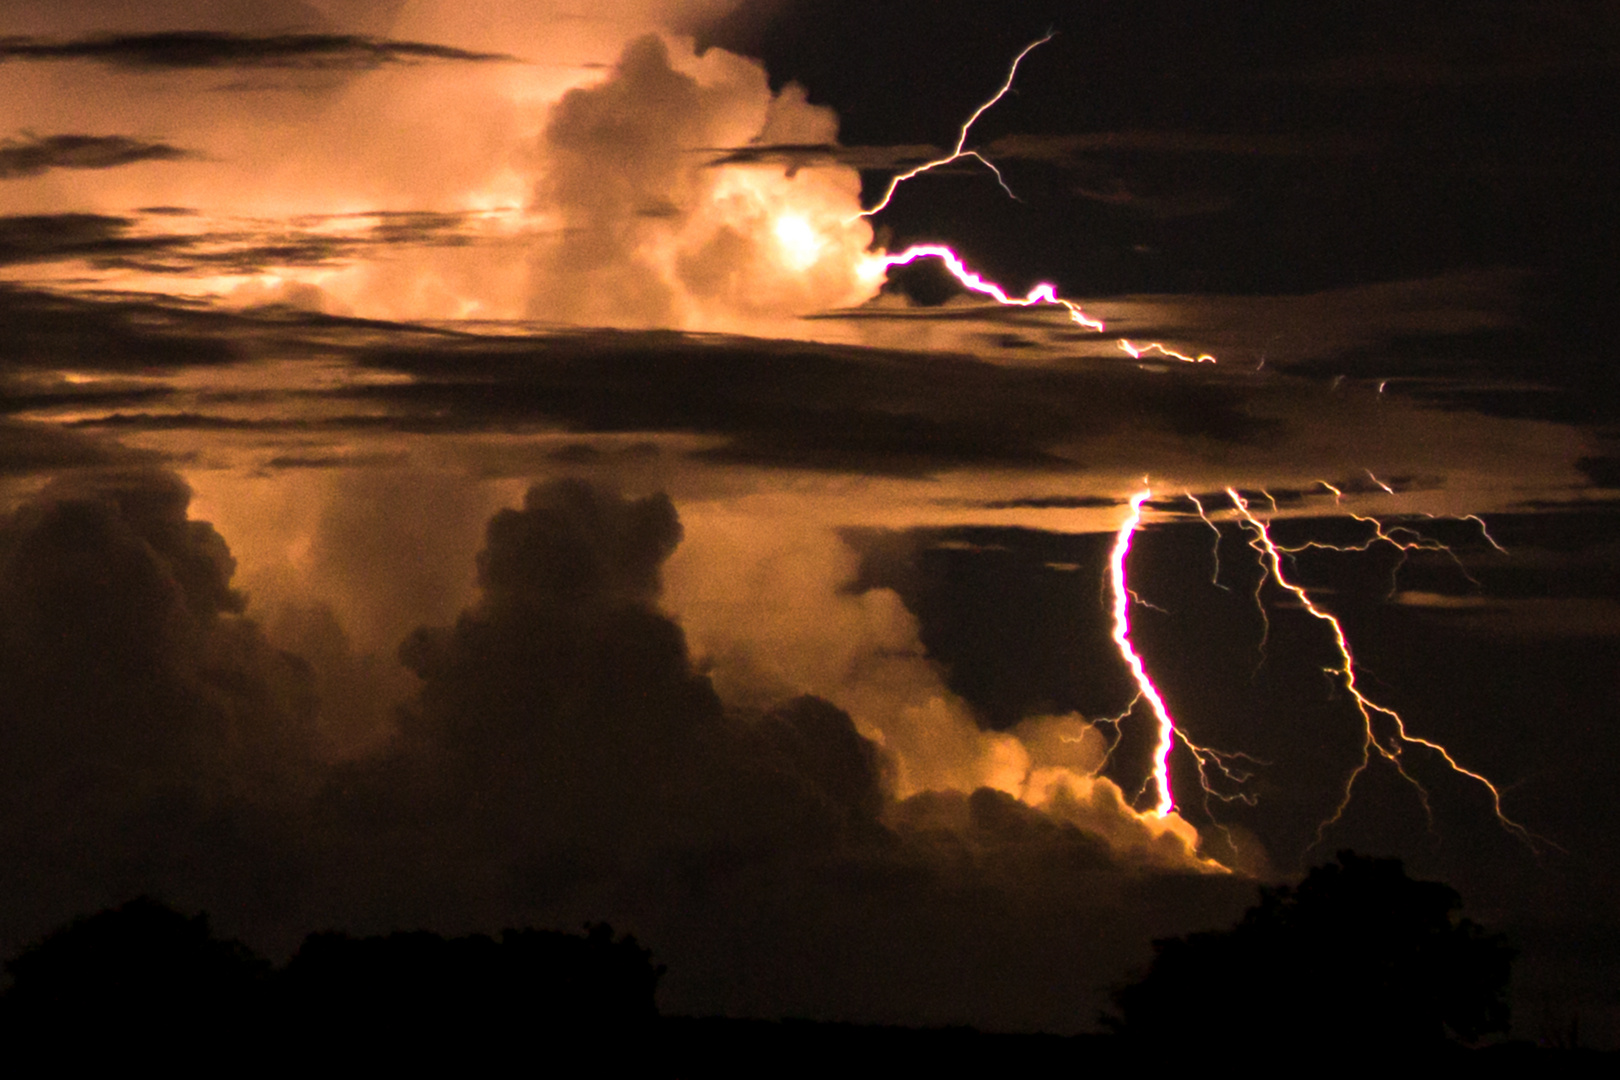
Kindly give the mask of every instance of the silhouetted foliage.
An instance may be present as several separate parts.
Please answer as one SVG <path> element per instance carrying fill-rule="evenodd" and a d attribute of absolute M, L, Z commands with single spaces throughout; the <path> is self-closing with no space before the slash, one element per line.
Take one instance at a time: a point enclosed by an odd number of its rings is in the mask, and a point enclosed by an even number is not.
<path fill-rule="evenodd" d="M 1504 939 L 1459 916 L 1461 896 L 1445 884 L 1411 880 L 1398 860 L 1370 858 L 1343 851 L 1335 863 L 1314 868 L 1297 887 L 1262 888 L 1260 900 L 1234 929 L 1155 941 L 1156 956 L 1145 979 L 1114 993 L 1118 1014 L 1103 1021 L 1122 1035 L 1163 1050 L 1224 1047 L 1344 1049 L 1441 1047 L 1451 1040 L 1473 1041 L 1508 1028 L 1506 993 L 1513 953 Z"/>
<path fill-rule="evenodd" d="M 0 999 L 0 1035 L 9 1045 L 105 1058 L 128 1054 L 197 1057 L 228 1052 L 238 1062 L 245 1047 L 258 1047 L 264 1056 L 287 1060 L 332 1047 L 364 1048 L 369 1055 L 397 1061 L 424 1051 L 453 1052 L 463 1059 L 505 1051 L 540 1036 L 553 1048 L 589 1048 L 598 1064 L 634 1059 L 645 1051 L 657 1017 L 654 995 L 663 970 L 631 936 L 616 937 L 606 924 L 591 925 L 584 935 L 527 929 L 451 938 L 424 931 L 365 937 L 333 932 L 310 934 L 288 965 L 277 971 L 239 942 L 214 939 L 205 915 L 188 916 L 144 896 L 61 927 L 5 964 L 13 982 Z"/>
<path fill-rule="evenodd" d="M 360 938 L 333 932 L 311 934 L 280 976 L 280 995 L 293 1027 L 312 1036 L 341 1038 L 361 1031 L 366 1038 L 397 1037 L 428 1044 L 443 1036 L 459 1038 L 467 1031 L 526 1032 L 570 1041 L 585 1037 L 630 1035 L 649 1027 L 656 1018 L 655 989 L 663 971 L 631 936 L 615 939 L 610 927 L 597 923 L 583 936 L 535 930 L 506 930 L 498 940 L 482 934 L 449 939 L 424 931 Z"/>
<path fill-rule="evenodd" d="M 179 1040 L 194 1045 L 230 1037 L 240 1031 L 263 1001 L 271 966 L 239 942 L 214 939 L 206 915 L 187 916 L 143 896 L 115 908 L 74 920 L 5 963 L 13 982 L 3 997 L 4 1024 L 12 1040 L 60 1039 L 65 1032 L 153 1042 Z"/>

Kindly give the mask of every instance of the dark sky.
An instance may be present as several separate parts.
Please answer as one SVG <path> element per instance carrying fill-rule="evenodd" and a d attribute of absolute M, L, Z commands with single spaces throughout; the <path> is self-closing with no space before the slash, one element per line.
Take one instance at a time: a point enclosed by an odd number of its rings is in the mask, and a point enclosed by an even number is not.
<path fill-rule="evenodd" d="M 1620 22 L 1604 3 L 1110 3 L 617 3 L 589 17 L 562 4 L 174 3 L 21 5 L 0 20 L 0 771 L 0 947 L 8 954 L 70 916 L 150 891 L 275 954 L 314 928 L 480 930 L 610 919 L 668 963 L 665 1010 L 1064 1031 L 1091 1029 L 1111 987 L 1146 962 L 1152 937 L 1229 924 L 1255 894 L 1348 846 L 1448 882 L 1518 946 L 1515 1032 L 1620 1044 L 1620 855 L 1612 835 L 1620 610 L 1616 361 L 1603 326 L 1614 297 L 1615 91 Z M 1134 494 L 1148 492 L 1128 564 L 1130 639 L 1188 742 L 1231 753 L 1226 776 L 1179 742 L 1168 759 L 1178 813 L 1154 813 L 1154 723 L 1114 640 L 1109 560 Z M 986 308 L 931 263 L 882 273 L 872 252 L 942 242 L 1016 294 L 1044 280 L 1110 326 L 1092 334 L 1055 309 Z M 870 225 L 858 217 L 898 168 L 947 148 L 1020 50 L 1051 30 L 967 143 L 997 164 L 1016 199 L 971 160 L 916 177 Z M 1372 750 L 1325 619 L 1338 619 L 1372 712 Z M 1202 365 L 1124 355 L 1116 335 L 1217 358 Z M 1305 599 L 1263 576 L 1264 523 Z"/>

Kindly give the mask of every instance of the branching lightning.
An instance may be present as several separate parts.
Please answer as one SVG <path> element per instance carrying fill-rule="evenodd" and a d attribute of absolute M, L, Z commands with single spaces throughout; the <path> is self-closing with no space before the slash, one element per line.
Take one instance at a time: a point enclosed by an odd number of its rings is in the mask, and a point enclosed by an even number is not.
<path fill-rule="evenodd" d="M 1221 534 L 1218 528 L 1208 515 L 1201 501 L 1189 491 L 1185 493 L 1185 497 L 1193 504 L 1200 518 L 1210 529 L 1214 535 L 1214 541 L 1212 547 L 1212 558 L 1213 566 L 1211 580 L 1211 584 L 1225 591 L 1229 591 L 1228 587 L 1219 582 L 1220 568 L 1220 550 Z"/>
<path fill-rule="evenodd" d="M 1368 551 L 1377 544 L 1387 544 L 1401 554 L 1391 573 L 1391 596 L 1398 588 L 1399 572 L 1409 554 L 1415 551 L 1441 552 L 1450 558 L 1464 578 L 1477 585 L 1477 581 L 1449 545 L 1403 526 L 1386 526 L 1381 519 L 1347 510 L 1349 518 L 1372 527 L 1372 533 L 1366 540 L 1352 544 L 1336 544 L 1313 540 L 1296 546 L 1276 545 L 1279 551 L 1291 555 L 1307 550 L 1325 550 L 1343 553 Z M 1458 520 L 1471 520 L 1478 523 L 1486 540 L 1499 551 L 1505 551 L 1490 535 L 1483 520 L 1476 515 L 1468 515 Z M 1325 481 L 1316 482 L 1332 494 L 1336 505 L 1342 505 L 1343 493 L 1341 489 Z M 1395 493 L 1368 471 L 1375 484 L 1389 493 Z"/>
<path fill-rule="evenodd" d="M 1142 699 L 1143 693 L 1139 690 L 1121 711 L 1114 716 L 1094 718 L 1089 721 L 1093 726 L 1107 725 L 1113 728 L 1114 736 L 1100 764 L 1099 769 L 1108 762 L 1119 745 L 1122 738 L 1122 724 L 1134 711 L 1137 705 Z"/>
<path fill-rule="evenodd" d="M 1133 602 L 1141 606 L 1155 607 L 1140 600 L 1127 581 L 1127 564 L 1131 543 L 1142 517 L 1142 505 L 1153 496 L 1151 489 L 1143 489 L 1131 497 L 1129 514 L 1117 532 L 1109 561 L 1113 618 L 1112 637 L 1122 659 L 1131 671 L 1139 691 L 1123 714 L 1113 721 L 1117 731 L 1119 722 L 1144 698 L 1149 702 L 1158 725 L 1153 757 L 1154 767 L 1138 796 L 1144 793 L 1149 780 L 1156 786 L 1157 799 L 1154 812 L 1163 817 L 1176 809 L 1168 758 L 1175 742 L 1179 741 L 1195 758 L 1207 813 L 1209 797 L 1253 805 L 1255 796 L 1247 793 L 1226 794 L 1212 785 L 1214 772 L 1235 784 L 1243 784 L 1253 775 L 1239 763 L 1265 764 L 1250 756 L 1199 745 L 1176 725 L 1131 641 L 1129 610 Z"/>
<path fill-rule="evenodd" d="M 1250 535 L 1249 546 L 1255 550 L 1272 581 L 1293 595 L 1309 615 L 1329 626 L 1338 655 L 1338 663 L 1323 670 L 1338 680 L 1352 699 L 1363 722 L 1364 736 L 1361 760 L 1347 778 L 1339 804 L 1332 815 L 1320 824 L 1315 841 L 1320 843 L 1327 828 L 1339 821 L 1350 803 L 1356 781 L 1369 766 L 1374 752 L 1386 760 L 1418 791 L 1426 812 L 1430 812 L 1429 793 L 1406 769 L 1402 752 L 1415 745 L 1435 751 L 1452 771 L 1483 786 L 1490 793 L 1495 816 L 1506 830 L 1533 847 L 1534 835 L 1503 813 L 1500 790 L 1486 777 L 1461 765 L 1443 745 L 1410 733 L 1399 713 L 1364 696 L 1357 683 L 1355 660 L 1341 623 L 1335 616 L 1318 606 L 1304 588 L 1288 577 L 1283 566 L 1284 549 L 1273 541 L 1266 523 L 1254 514 L 1248 502 L 1235 488 L 1228 487 L 1225 492 Z M 1380 735 L 1378 717 L 1393 731 Z"/>
<path fill-rule="evenodd" d="M 1411 733 L 1397 711 L 1369 699 L 1358 686 L 1356 663 L 1342 624 L 1286 572 L 1284 560 L 1307 550 L 1364 552 L 1381 543 L 1395 548 L 1403 561 L 1413 551 L 1445 552 L 1472 581 L 1452 548 L 1415 530 L 1347 510 L 1350 517 L 1371 529 L 1366 539 L 1345 545 L 1312 540 L 1292 547 L 1275 542 L 1266 523 L 1234 486 L 1224 489 L 1258 559 L 1262 571 L 1253 595 L 1264 626 L 1260 646 L 1262 662 L 1271 627 L 1264 596 L 1268 580 L 1291 595 L 1305 612 L 1329 628 L 1339 660 L 1323 670 L 1348 692 L 1361 719 L 1364 734 L 1360 760 L 1349 774 L 1334 813 L 1318 826 L 1315 843 L 1321 842 L 1327 829 L 1341 820 L 1352 799 L 1357 779 L 1372 765 L 1375 752 L 1416 789 L 1432 822 L 1429 793 L 1406 768 L 1405 752 L 1417 746 L 1436 754 L 1456 774 L 1483 787 L 1490 795 L 1495 816 L 1506 831 L 1533 847 L 1538 838 L 1503 812 L 1501 791 L 1485 776 L 1462 765 L 1444 745 Z M 1127 567 L 1132 541 L 1153 491 L 1145 487 L 1130 497 L 1128 514 L 1116 533 L 1109 560 L 1113 641 L 1138 690 L 1120 715 L 1094 722 L 1113 726 L 1116 735 L 1104 760 L 1118 747 L 1121 724 L 1145 698 L 1156 720 L 1151 769 L 1136 797 L 1143 797 L 1150 782 L 1156 789 L 1152 813 L 1162 817 L 1175 813 L 1177 804 L 1170 771 L 1170 754 L 1178 741 L 1195 759 L 1207 814 L 1210 798 L 1254 805 L 1253 793 L 1222 791 L 1216 780 L 1240 787 L 1253 777 L 1247 766 L 1267 764 L 1248 755 L 1201 746 L 1177 726 L 1132 641 L 1131 605 L 1150 607 L 1128 585 Z M 1073 322 L 1097 333 L 1106 330 L 1103 322 L 1086 314 L 1077 303 L 1058 296 L 1055 285 L 1041 282 L 1019 298 L 970 268 L 957 252 L 942 244 L 926 242 L 893 254 L 879 250 L 870 256 L 869 268 L 876 276 L 923 259 L 936 259 L 964 288 L 1010 307 L 1061 306 Z M 876 215 L 889 205 L 900 185 L 927 172 L 969 157 L 990 169 L 1005 193 L 1016 198 L 996 165 L 967 145 L 974 123 L 1011 91 L 1020 63 L 1035 49 L 1053 39 L 1050 32 L 1016 54 L 999 89 L 967 118 L 950 153 L 893 176 L 880 200 L 850 220 Z M 1158 342 L 1136 343 L 1121 337 L 1116 345 L 1133 359 L 1155 356 L 1191 364 L 1217 362 L 1209 353 L 1187 354 Z M 1215 536 L 1213 584 L 1219 587 L 1221 530 L 1201 501 L 1189 492 L 1187 497 Z M 1503 551 L 1477 514 L 1454 519 L 1476 522 L 1487 543 Z M 1343 490 L 1320 480 L 1337 504 L 1343 506 Z M 1396 490 L 1368 470 L 1371 482 L 1391 496 Z M 1278 511 L 1276 500 L 1266 493 L 1274 517 Z M 1226 829 L 1210 815 L 1217 828 Z"/>
<path fill-rule="evenodd" d="M 1134 588 L 1128 589 L 1128 591 L 1131 602 L 1137 606 L 1156 611 L 1162 614 L 1171 614 L 1168 610 L 1141 597 Z"/>
<path fill-rule="evenodd" d="M 886 208 L 900 185 L 924 173 L 966 158 L 975 159 L 991 170 L 1002 189 L 1009 197 L 1016 198 L 997 167 L 989 160 L 976 151 L 965 149 L 971 129 L 978 119 L 1010 92 L 1020 64 L 1029 53 L 1055 36 L 1054 32 L 1048 32 L 1045 36 L 1027 45 L 1013 60 L 1003 83 L 994 95 L 979 106 L 961 126 L 956 144 L 949 154 L 914 167 L 892 178 L 883 196 L 870 208 L 862 211 L 850 220 L 872 216 Z"/>
<path fill-rule="evenodd" d="M 1003 306 L 1026 307 L 1044 305 L 1062 307 L 1076 324 L 1101 334 L 1106 328 L 1102 321 L 1089 316 L 1074 302 L 1058 296 L 1054 284 L 1038 283 L 1022 298 L 1009 295 L 1001 286 L 970 269 L 955 251 L 941 244 L 919 244 L 896 254 L 880 252 L 873 257 L 872 265 L 880 275 L 895 266 L 903 266 L 924 258 L 937 259 L 966 289 L 990 297 Z M 990 169 L 1002 189 L 1010 197 L 1017 199 L 995 164 L 978 152 L 966 148 L 972 127 L 984 114 L 1011 91 L 1020 63 L 1034 50 L 1052 39 L 1056 33 L 1049 32 L 1045 36 L 1028 44 L 1015 56 L 999 89 L 976 109 L 960 127 L 957 142 L 950 153 L 912 168 L 893 177 L 881 198 L 871 207 L 848 219 L 847 224 L 864 217 L 869 218 L 886 208 L 900 185 L 926 172 L 970 157 Z M 1156 341 L 1139 345 L 1121 338 L 1117 343 L 1122 351 L 1137 359 L 1150 354 L 1187 363 L 1213 363 L 1217 360 L 1209 354 L 1188 355 Z"/>
<path fill-rule="evenodd" d="M 1268 581 L 1289 593 L 1304 612 L 1329 628 L 1338 661 L 1322 670 L 1349 694 L 1363 725 L 1361 756 L 1347 778 L 1334 812 L 1318 825 L 1313 847 L 1348 810 L 1358 778 L 1372 765 L 1375 755 L 1387 762 L 1416 790 L 1432 823 L 1430 793 L 1408 769 L 1406 753 L 1417 746 L 1436 754 L 1452 772 L 1484 788 L 1490 796 L 1495 817 L 1506 831 L 1535 849 L 1537 842 L 1548 843 L 1505 814 L 1501 790 L 1484 775 L 1463 765 L 1442 743 L 1412 733 L 1400 713 L 1369 698 L 1359 687 L 1356 662 L 1342 623 L 1287 572 L 1285 558 L 1308 548 L 1359 553 L 1378 543 L 1392 544 L 1404 554 L 1413 550 L 1453 552 L 1444 544 L 1358 513 L 1349 516 L 1372 525 L 1375 533 L 1365 542 L 1347 545 L 1312 542 L 1291 547 L 1276 542 L 1267 523 L 1234 486 L 1224 492 L 1263 570 L 1254 594 L 1269 634 L 1270 630 L 1263 594 Z M 1129 614 L 1132 603 L 1141 604 L 1128 582 L 1127 566 L 1132 541 L 1141 524 L 1144 505 L 1153 495 L 1145 488 L 1130 497 L 1128 514 L 1116 534 L 1109 561 L 1113 620 L 1112 638 L 1135 683 L 1138 692 L 1120 716 L 1111 720 L 1117 734 L 1120 724 L 1144 698 L 1151 705 L 1156 723 L 1153 766 L 1137 795 L 1140 799 L 1151 782 L 1158 796 L 1152 812 L 1161 816 L 1174 812 L 1177 806 L 1169 766 L 1170 751 L 1178 741 L 1195 759 L 1206 814 L 1217 829 L 1227 830 L 1210 812 L 1210 799 L 1256 805 L 1253 793 L 1224 791 L 1217 781 L 1240 787 L 1253 777 L 1249 767 L 1268 764 L 1249 755 L 1200 745 L 1175 723 L 1133 644 Z M 1221 530 L 1207 507 L 1189 491 L 1187 496 L 1204 522 L 1216 535 L 1217 578 Z M 1455 519 L 1477 521 L 1487 541 L 1501 550 L 1477 514 Z M 1343 490 L 1321 482 L 1342 506 Z M 1275 514 L 1277 501 L 1265 492 Z"/>

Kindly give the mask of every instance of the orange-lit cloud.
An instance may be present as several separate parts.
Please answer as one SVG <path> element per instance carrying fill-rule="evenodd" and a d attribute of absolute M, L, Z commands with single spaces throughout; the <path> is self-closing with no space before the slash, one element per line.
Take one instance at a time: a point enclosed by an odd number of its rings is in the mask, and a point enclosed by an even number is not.
<path fill-rule="evenodd" d="M 565 94 L 552 114 L 544 138 L 545 169 L 536 204 L 555 217 L 560 234 L 537 255 L 531 309 L 536 316 L 573 322 L 711 329 L 757 327 L 826 308 L 857 303 L 874 293 L 880 278 L 864 268 L 861 256 L 871 240 L 870 226 L 846 220 L 859 195 L 859 176 L 846 166 L 804 168 L 789 175 L 773 164 L 712 167 L 692 148 L 746 142 L 833 142 L 837 120 L 828 110 L 807 104 L 803 90 L 791 85 L 773 97 L 759 64 L 715 50 L 676 62 L 662 39 L 648 36 L 630 44 L 609 81 Z"/>
<path fill-rule="evenodd" d="M 790 171 L 771 165 L 711 166 L 700 148 L 751 142 L 833 143 L 837 120 L 792 86 L 773 96 L 759 64 L 713 48 L 699 58 L 686 39 L 656 37 L 659 28 L 715 13 L 725 4 L 621 0 L 586 16 L 559 5 L 413 3 L 389 6 L 288 4 L 272 12 L 176 2 L 149 12 L 25 6 L 0 23 L 12 63 L 0 63 L 0 131 L 41 132 L 8 143 L 11 179 L 0 190 L 0 214 L 93 214 L 128 232 L 119 247 L 164 249 L 147 260 L 58 245 L 30 260 L 33 279 L 66 280 L 92 273 L 108 284 L 395 318 L 513 318 L 702 329 L 777 329 L 799 314 L 858 303 L 876 291 L 882 273 L 861 261 L 871 230 L 842 220 L 858 208 L 859 175 L 839 164 Z M 461 221 L 451 242 L 393 232 L 380 247 L 368 222 L 403 213 L 449 215 Z M 185 208 L 189 219 L 141 217 L 141 207 Z M 64 165 L 122 164 L 122 169 L 66 175 Z"/>

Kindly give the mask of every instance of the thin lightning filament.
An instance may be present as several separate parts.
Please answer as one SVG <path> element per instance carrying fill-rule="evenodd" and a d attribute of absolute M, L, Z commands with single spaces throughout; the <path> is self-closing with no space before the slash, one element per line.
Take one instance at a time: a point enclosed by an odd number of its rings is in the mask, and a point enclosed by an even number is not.
<path fill-rule="evenodd" d="M 961 126 L 956 144 L 949 154 L 914 167 L 892 178 L 883 196 L 870 208 L 862 211 L 850 220 L 872 216 L 886 208 L 900 185 L 924 173 L 965 158 L 975 159 L 991 170 L 1002 189 L 1010 197 L 1016 198 L 997 167 L 979 153 L 965 148 L 972 127 L 980 117 L 1010 92 L 1019 66 L 1025 57 L 1036 48 L 1052 39 L 1055 35 L 1051 31 L 1043 37 L 1027 45 L 1013 60 L 1003 83 L 994 95 L 979 106 Z"/>
<path fill-rule="evenodd" d="M 1491 796 L 1494 814 L 1506 830 L 1533 846 L 1533 834 L 1503 813 L 1500 791 L 1488 778 L 1461 765 L 1442 744 L 1409 733 L 1399 712 L 1371 701 L 1358 688 L 1354 658 L 1342 625 L 1335 616 L 1319 607 L 1304 588 L 1288 578 L 1283 568 L 1283 549 L 1273 542 L 1266 524 L 1253 513 L 1247 501 L 1232 487 L 1225 492 L 1251 534 L 1250 545 L 1259 555 L 1272 580 L 1295 597 L 1304 611 L 1330 628 L 1338 656 L 1337 665 L 1323 669 L 1338 680 L 1352 698 L 1363 723 L 1364 736 L 1362 758 L 1346 780 L 1341 799 L 1333 814 L 1320 825 L 1316 838 L 1319 843 L 1326 829 L 1341 819 L 1350 802 L 1355 782 L 1368 766 L 1374 750 L 1420 793 L 1426 811 L 1430 808 L 1427 790 L 1405 770 L 1402 754 L 1408 746 L 1422 746 L 1437 753 L 1452 771 L 1483 786 Z M 1394 736 L 1381 740 L 1376 728 L 1375 715 L 1384 717 L 1394 728 Z"/>

